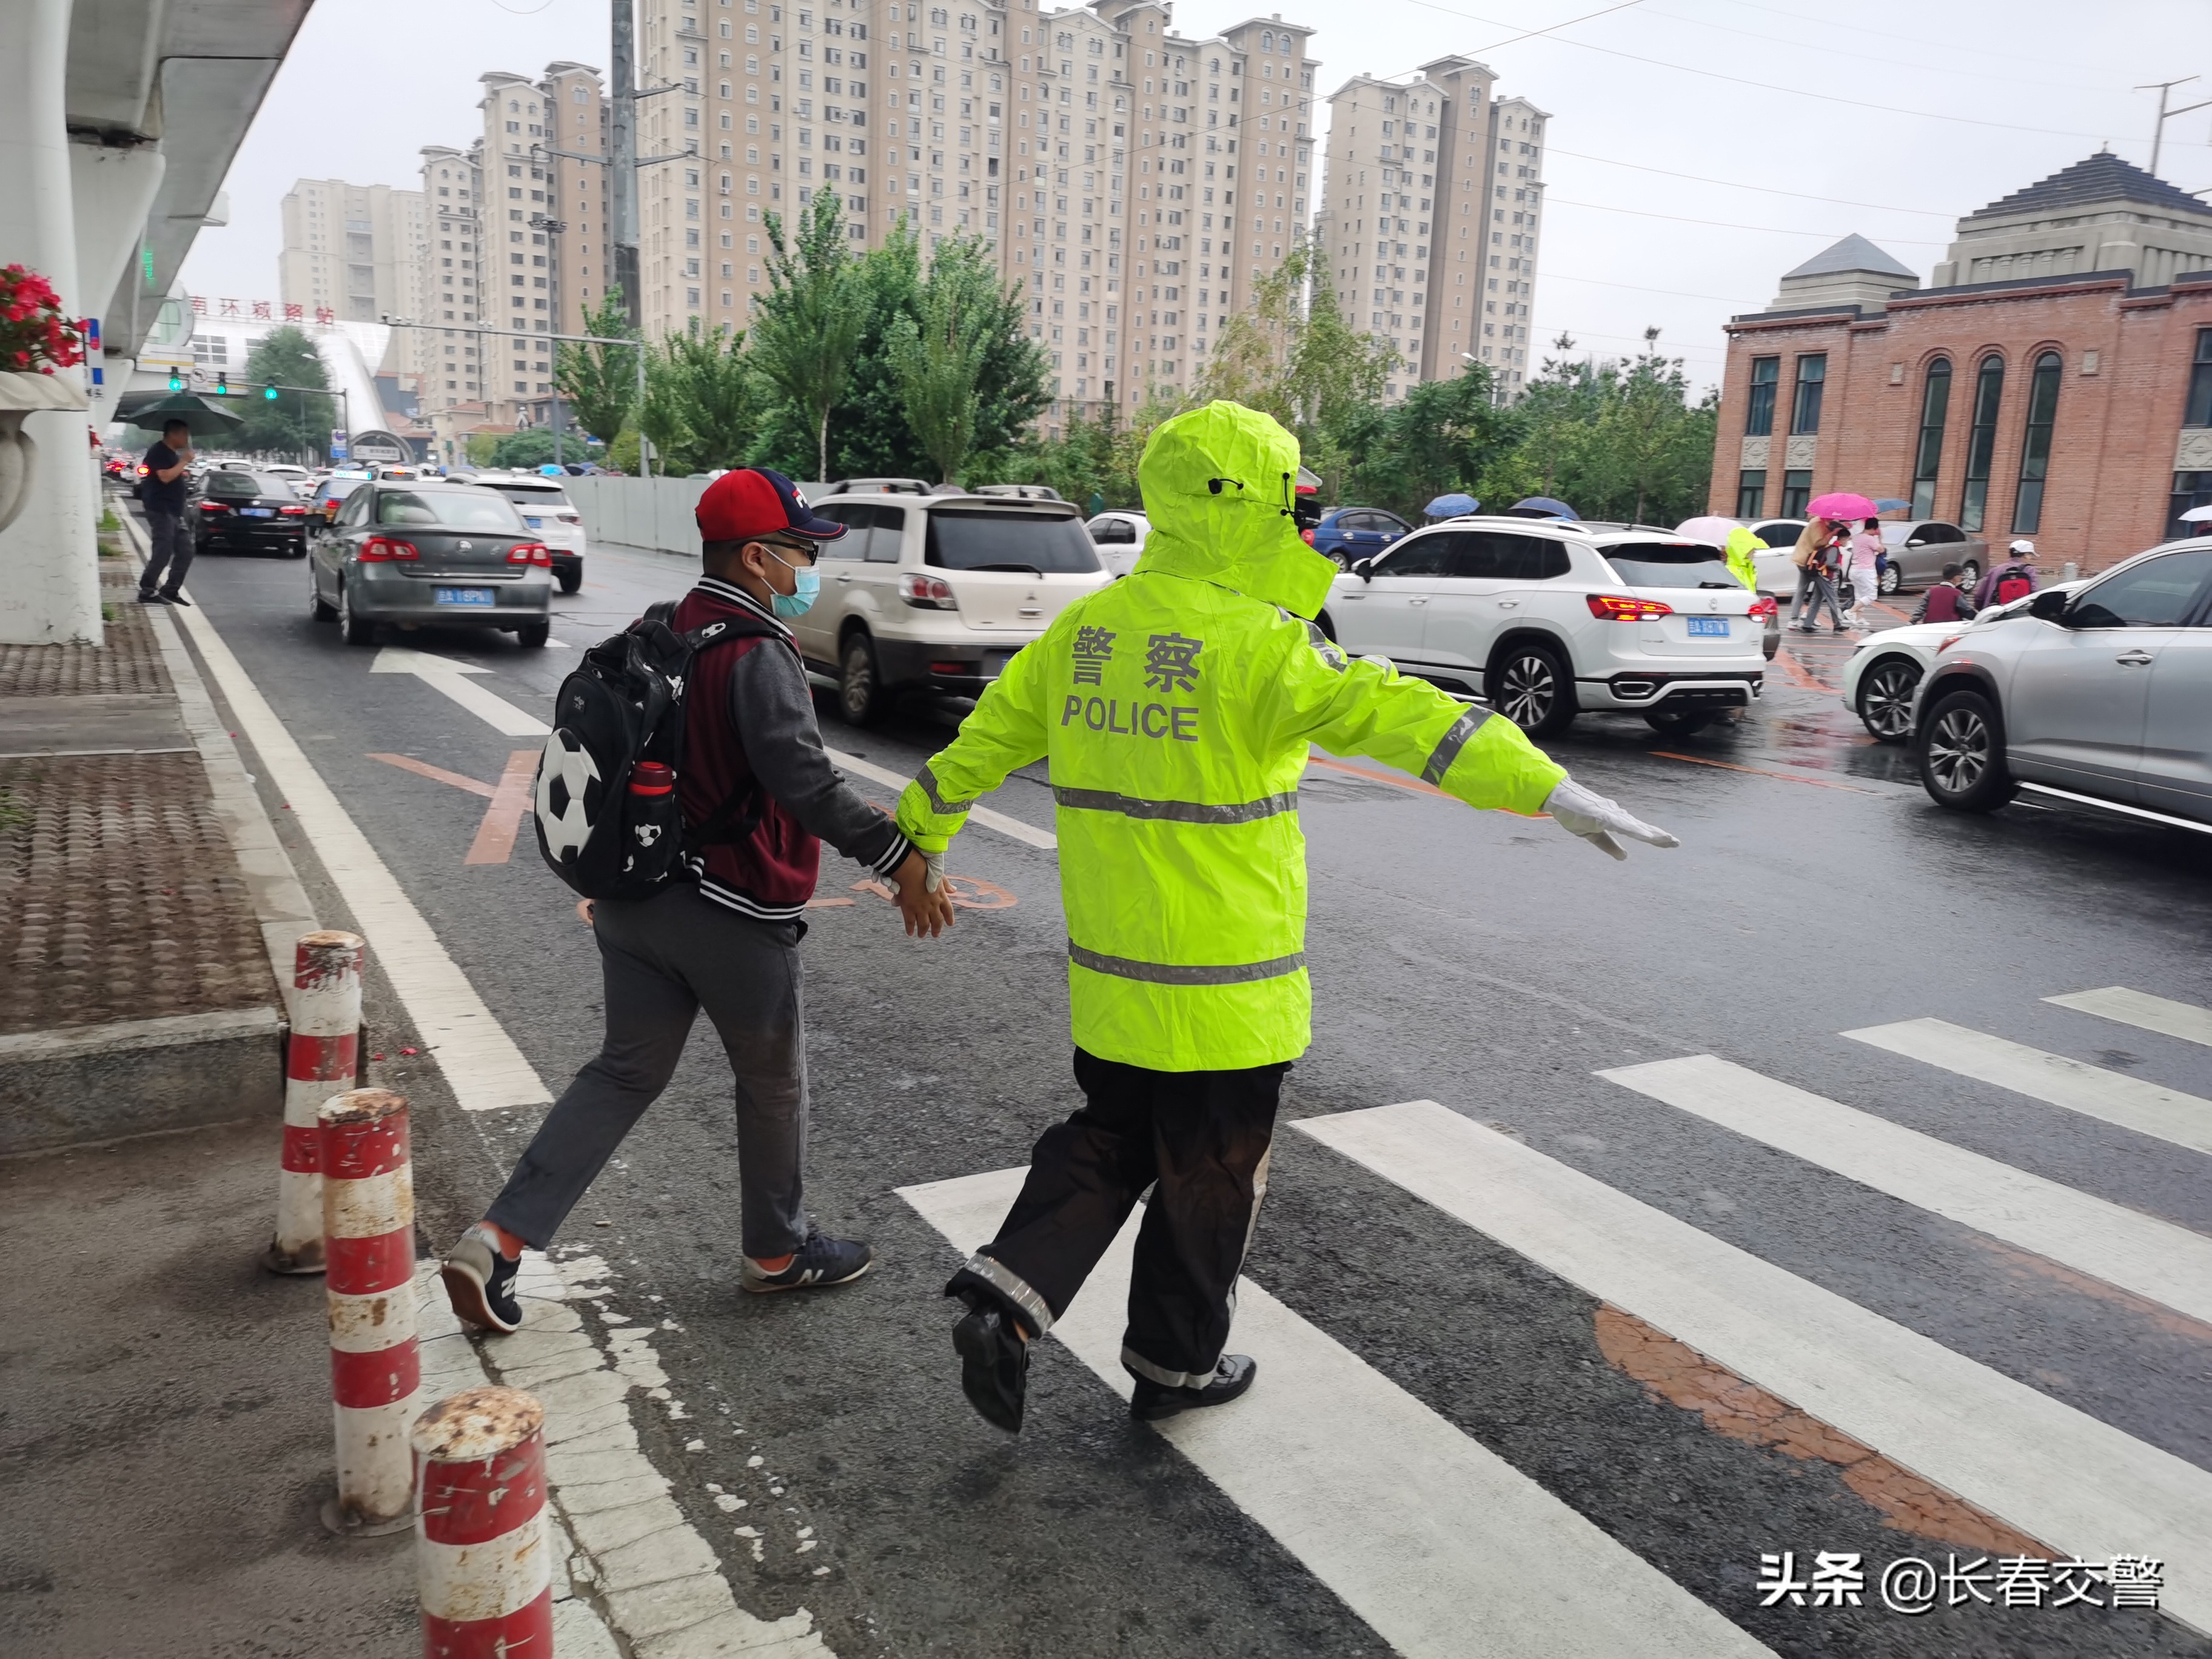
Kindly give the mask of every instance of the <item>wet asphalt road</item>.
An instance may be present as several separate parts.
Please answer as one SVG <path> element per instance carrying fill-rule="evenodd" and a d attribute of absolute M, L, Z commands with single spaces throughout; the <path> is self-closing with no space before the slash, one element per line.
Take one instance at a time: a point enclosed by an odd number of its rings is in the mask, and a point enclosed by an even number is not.
<path fill-rule="evenodd" d="M 1285 1089 L 1291 1118 L 1428 1097 L 2150 1444 L 2212 1468 L 2212 1330 L 1595 1076 L 1601 1068 L 1707 1053 L 2149 1215 L 2212 1231 L 2203 1155 L 1843 1038 L 1848 1029 L 1928 1016 L 2211 1097 L 2212 1050 L 2045 1004 L 2047 996 L 2111 984 L 2212 1006 L 2212 864 L 2204 839 L 2076 809 L 2017 807 L 1984 820 L 1939 813 L 1899 751 L 1874 744 L 1830 692 L 1844 647 L 1820 641 L 1790 652 L 1741 724 L 1664 740 L 1635 720 L 1585 718 L 1551 750 L 1583 781 L 1683 839 L 1615 865 L 1547 823 L 1471 813 L 1364 761 L 1310 771 L 1300 808 L 1311 854 L 1315 1042 Z M 728 1074 L 703 1027 L 671 1088 L 576 1214 L 568 1236 L 608 1259 L 620 1307 L 675 1322 L 656 1341 L 673 1391 L 712 1427 L 704 1451 L 682 1449 L 693 1427 L 642 1415 L 649 1448 L 754 1612 L 811 1608 L 837 1655 L 1363 1654 L 1389 1650 L 1337 1597 L 1063 1351 L 1041 1355 L 1018 1445 L 976 1422 L 957 1395 L 939 1291 L 957 1257 L 894 1189 L 1022 1164 L 1037 1132 L 1073 1107 L 1054 856 L 972 828 L 951 862 L 1012 898 L 921 943 L 830 854 L 805 945 L 814 1121 L 809 1195 L 823 1227 L 873 1241 L 880 1268 L 852 1289 L 810 1298 L 738 1295 Z M 1759 1609 L 1753 1587 L 1762 1551 L 1861 1550 L 1871 1563 L 1945 1547 L 1893 1528 L 1832 1467 L 1717 1433 L 1605 1359 L 1591 1297 L 1301 1135 L 1284 1134 L 1249 1272 L 1304 1318 L 1780 1652 L 1819 1655 L 2212 1653 L 2212 1645 L 2153 1615 L 1968 1608 L 1907 1620 L 1878 1607 Z M 508 863 L 464 864 L 486 805 L 480 795 L 373 757 L 397 754 L 489 785 L 532 739 L 506 738 L 413 676 L 368 672 L 373 656 L 308 619 L 302 564 L 210 556 L 189 588 L 522 1050 L 556 1092 L 596 1048 L 599 976 L 589 934 L 523 833 Z M 539 1112 L 456 1113 L 379 979 L 370 1004 L 381 1079 L 417 1098 L 425 1242 L 438 1248 L 489 1197 Z M 599 551 L 541 653 L 476 632 L 404 641 L 490 670 L 477 684 L 541 715 L 576 651 L 689 581 L 682 561 Z M 823 704 L 830 745 L 908 775 L 957 726 L 957 707 L 909 708 L 878 732 L 844 729 Z M 759 1486 L 752 1454 L 787 1483 L 759 1561 L 707 1492 Z M 991 804 L 1042 828 L 1053 820 L 1042 775 L 1013 778 Z M 325 916 L 345 915 L 300 836 L 283 826 Z"/>

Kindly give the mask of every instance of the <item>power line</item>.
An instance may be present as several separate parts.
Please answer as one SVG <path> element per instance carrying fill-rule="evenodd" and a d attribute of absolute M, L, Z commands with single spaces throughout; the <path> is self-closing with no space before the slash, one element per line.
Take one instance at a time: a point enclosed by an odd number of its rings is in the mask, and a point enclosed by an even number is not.
<path fill-rule="evenodd" d="M 1546 195 L 1545 201 L 1551 205 L 1566 206 L 1718 228 L 1836 240 L 1832 234 L 1741 223 L 1652 212 L 1647 210 L 1577 202 Z M 1948 240 L 1892 237 L 1884 240 L 1934 246 L 1948 246 Z"/>
<path fill-rule="evenodd" d="M 1549 154 L 1659 174 L 1694 182 L 1875 210 L 1955 220 L 1957 214 L 1930 210 L 1915 210 L 1839 198 L 1690 174 L 1564 150 L 1554 145 L 1549 148 Z"/>

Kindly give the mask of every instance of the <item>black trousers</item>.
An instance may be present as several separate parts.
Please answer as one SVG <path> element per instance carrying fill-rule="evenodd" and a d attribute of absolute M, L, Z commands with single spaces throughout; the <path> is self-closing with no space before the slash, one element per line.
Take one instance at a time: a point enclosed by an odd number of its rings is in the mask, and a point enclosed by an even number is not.
<path fill-rule="evenodd" d="M 1275 1115 L 1287 1062 L 1244 1070 L 1171 1073 L 1103 1060 L 1079 1048 L 1073 1067 L 1086 1104 L 1039 1139 L 1023 1190 L 998 1233 L 948 1285 L 947 1294 L 981 1291 L 1008 1309 L 1036 1336 L 1065 1311 L 1148 1187 L 1153 1188 L 1136 1242 L 1122 1363 L 1133 1375 L 1170 1387 L 1197 1387 L 1210 1379 L 1230 1334 L 1236 1284 L 1264 1196 Z"/>

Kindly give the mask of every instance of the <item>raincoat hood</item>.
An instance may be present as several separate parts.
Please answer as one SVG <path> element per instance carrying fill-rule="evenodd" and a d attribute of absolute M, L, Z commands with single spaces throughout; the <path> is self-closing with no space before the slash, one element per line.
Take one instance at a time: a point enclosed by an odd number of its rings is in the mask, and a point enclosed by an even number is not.
<path fill-rule="evenodd" d="M 1333 562 L 1305 544 L 1291 514 L 1300 454 L 1296 440 L 1272 417 L 1233 402 L 1217 401 L 1164 422 L 1153 432 L 1139 463 L 1139 483 L 1151 531 L 1133 574 L 1164 573 L 1205 580 L 1310 620 L 1319 612 L 1337 571 Z"/>
<path fill-rule="evenodd" d="M 1726 540 L 1724 552 L 1732 560 L 1754 555 L 1757 551 L 1767 550 L 1767 544 L 1761 540 L 1748 528 L 1739 527 L 1730 531 Z"/>

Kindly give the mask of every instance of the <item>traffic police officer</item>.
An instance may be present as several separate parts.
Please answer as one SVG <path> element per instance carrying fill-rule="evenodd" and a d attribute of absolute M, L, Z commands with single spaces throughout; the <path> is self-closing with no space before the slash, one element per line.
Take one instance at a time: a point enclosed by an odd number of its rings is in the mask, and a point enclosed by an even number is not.
<path fill-rule="evenodd" d="M 1150 1420 L 1237 1398 L 1255 1373 L 1249 1357 L 1224 1354 L 1236 1280 L 1257 1218 L 1282 1076 L 1310 1042 L 1310 988 L 1304 959 L 1306 871 L 1296 796 L 1311 745 L 1383 760 L 1479 808 L 1540 812 L 1621 858 L 1610 830 L 1668 848 L 1676 842 L 1573 782 L 1511 724 L 1372 659 L 1350 660 L 1313 623 L 1335 570 L 1301 541 L 1292 515 L 1298 448 L 1289 433 L 1263 413 L 1219 401 L 1162 424 L 1146 447 L 1139 477 L 1152 531 L 1134 573 L 1067 607 L 986 692 L 958 734 L 901 794 L 897 827 L 927 854 L 939 857 L 973 804 L 1018 768 L 1047 757 L 1056 803 L 1077 1079 L 1086 1104 L 1040 1139 L 1021 1194 L 1000 1230 L 947 1286 L 970 1309 L 954 1330 L 968 1397 L 984 1418 L 1012 1431 L 1021 1425 L 1029 1346 L 1066 1310 L 1146 1188 L 1154 1188 L 1137 1241 L 1122 1364 L 1135 1379 L 1132 1414 Z"/>

